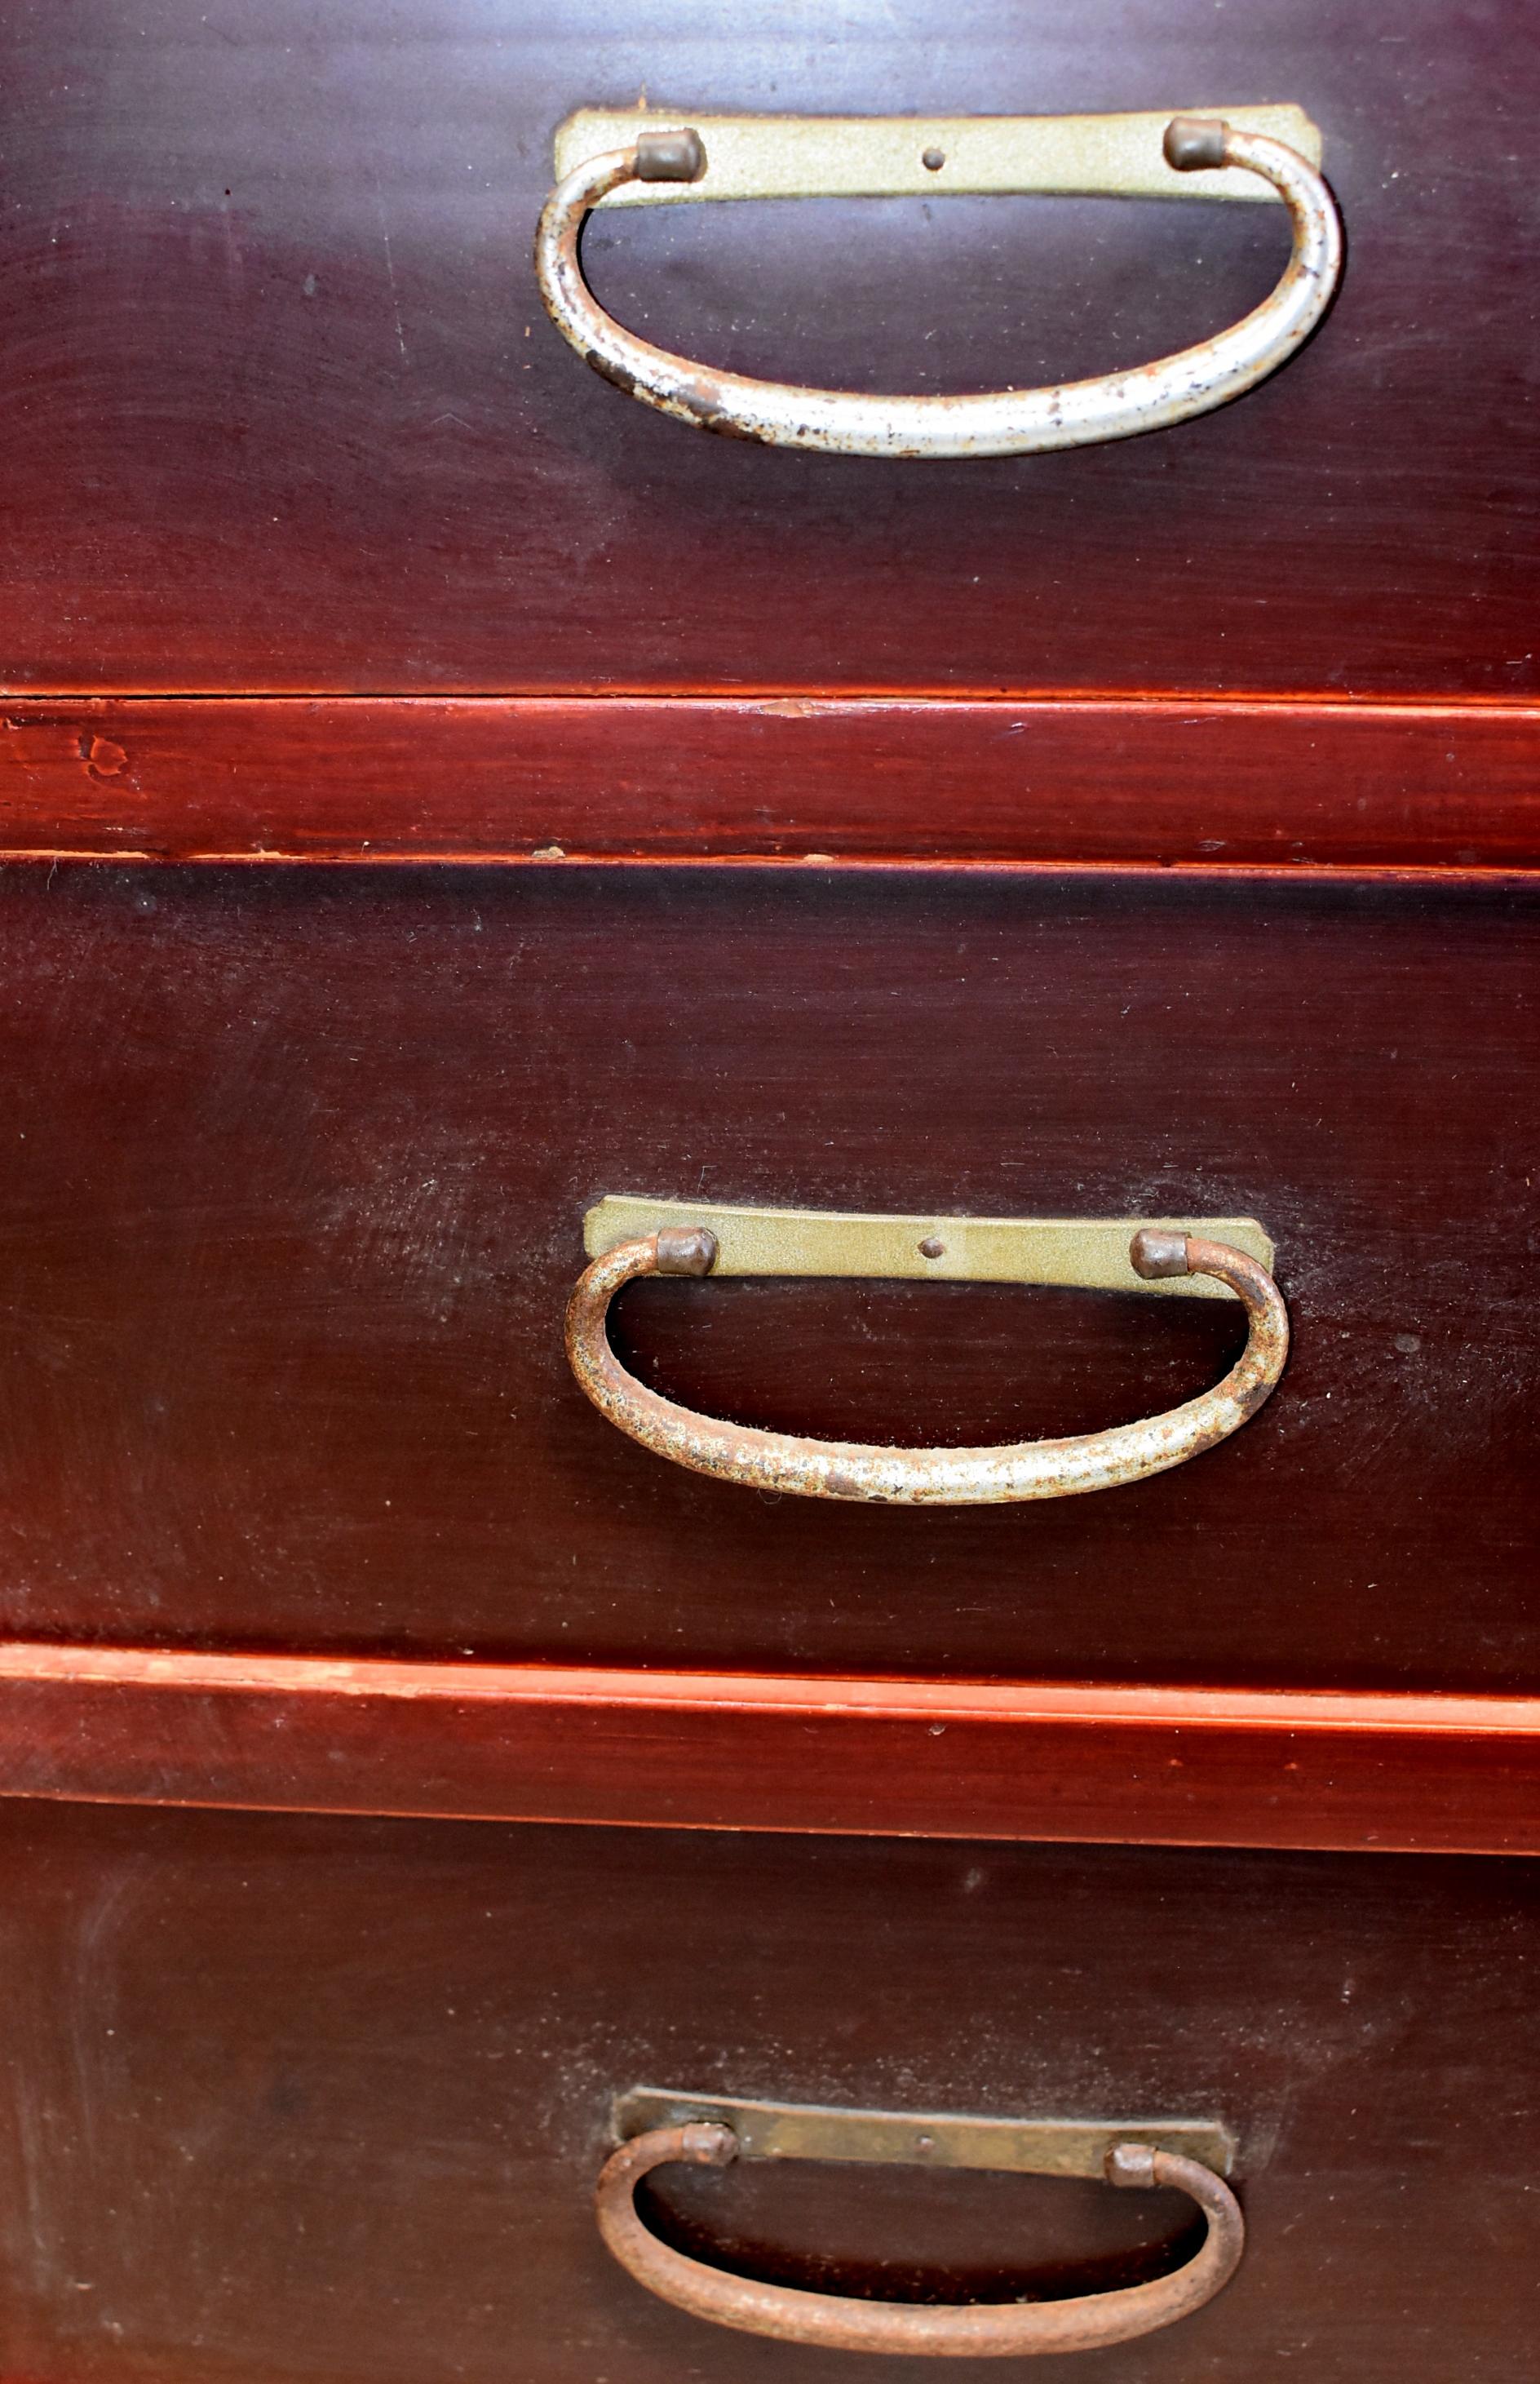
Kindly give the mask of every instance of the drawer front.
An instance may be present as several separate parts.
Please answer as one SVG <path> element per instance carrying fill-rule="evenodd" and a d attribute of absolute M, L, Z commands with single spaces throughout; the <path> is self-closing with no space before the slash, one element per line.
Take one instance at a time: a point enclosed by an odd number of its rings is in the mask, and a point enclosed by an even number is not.
<path fill-rule="evenodd" d="M 1093 2384 L 1224 2380 L 1293 2359 L 1325 2384 L 1479 2376 L 1515 2384 L 1532 2373 L 1534 1870 L 1510 1862 L 903 1844 L 162 1813 L 8 1804 L 0 1817 L 9 2088 L 0 2117 L 0 2360 L 50 2384 L 676 2384 L 913 2378 L 925 2367 L 793 2348 L 720 2330 L 653 2299 L 606 2256 L 591 2212 L 614 2095 L 641 2081 L 714 2094 L 1028 2119 L 1195 2116 L 1230 2128 L 1248 2242 L 1238 2274 L 1209 2305 L 1160 2335 L 1083 2357 Z M 735 2269 L 826 2291 L 950 2299 L 1091 2292 L 1147 2279 L 1194 2250 L 1189 2204 L 1062 2179 L 764 2165 L 658 2177 L 651 2219 L 678 2245 Z"/>
<path fill-rule="evenodd" d="M 702 871 L 93 871 L 65 866 L 0 879 L 0 1041 L 9 1133 L 0 1219 L 7 1310 L 3 1631 L 13 1635 L 604 1662 L 1415 1688 L 1522 1688 L 1534 1682 L 1535 894 L 1521 884 L 1270 883 L 1092 873 L 1058 878 Z M 812 1207 L 1012 1216 L 1252 1216 L 1272 1235 L 1296 1336 L 1287 1372 L 1261 1413 L 1219 1447 L 1153 1481 L 1025 1507 L 903 1509 L 761 1495 L 692 1474 L 628 1441 L 586 1402 L 565 1362 L 561 1324 L 590 1201 L 611 1191 Z M 705 1412 L 824 1437 L 962 1444 L 1094 1430 L 1164 1409 L 1217 1381 L 1244 1337 L 1236 1304 L 964 1283 L 742 1280 L 635 1285 L 613 1310 L 615 1342 L 641 1376 Z"/>
<path fill-rule="evenodd" d="M 1229 10 L 1177 0 L 1152 14 L 1087 0 L 1074 13 L 1007 0 L 922 0 L 824 25 L 793 0 L 759 8 L 751 43 L 730 6 L 670 15 L 628 0 L 511 0 L 491 16 L 444 6 L 384 17 L 372 0 L 162 0 L 128 17 L 108 0 L 9 13 L 0 43 L 6 120 L 7 556 L 0 639 L 12 688 L 162 689 L 783 688 L 1533 693 L 1534 443 L 1522 432 L 1536 363 L 1528 311 L 1536 199 L 1523 159 L 1540 80 L 1526 0 L 1309 0 Z M 654 106 L 712 111 L 1060 113 L 1293 100 L 1318 121 L 1351 256 L 1337 306 L 1306 353 L 1224 412 L 1119 447 L 930 466 L 792 453 L 706 438 L 636 405 L 585 368 L 545 320 L 529 260 L 559 122 L 582 106 L 632 106 L 643 91 Z M 713 366 L 872 392 L 1019 388 L 1139 366 L 1236 322 L 1273 287 L 1288 252 L 1283 209 L 1123 200 L 962 198 L 754 204 L 616 213 L 590 226 L 587 264 L 599 296 L 623 322 Z"/>

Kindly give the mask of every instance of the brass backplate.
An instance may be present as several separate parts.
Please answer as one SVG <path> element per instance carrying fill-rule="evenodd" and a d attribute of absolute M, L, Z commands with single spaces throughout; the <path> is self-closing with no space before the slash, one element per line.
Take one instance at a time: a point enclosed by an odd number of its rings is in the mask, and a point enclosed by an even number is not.
<path fill-rule="evenodd" d="M 558 181 L 594 156 L 630 146 L 642 132 L 694 129 L 706 148 L 706 170 L 696 182 L 632 181 L 600 202 L 605 209 L 710 201 L 822 196 L 871 197 L 999 194 L 1104 195 L 1279 204 L 1277 192 L 1255 175 L 1224 168 L 1177 173 L 1165 161 L 1161 141 L 1173 116 L 1198 113 L 1283 142 L 1320 167 L 1321 132 L 1301 108 L 1292 106 L 1183 106 L 1151 112 L 1059 117 L 941 117 L 869 118 L 703 114 L 692 109 L 579 110 L 558 127 L 553 143 Z"/>
<path fill-rule="evenodd" d="M 1186 2156 L 1223 2176 L 1230 2173 L 1236 2148 L 1232 2132 L 1220 2122 L 1137 2117 L 1119 2120 L 1002 2119 L 944 2114 L 918 2114 L 788 2104 L 637 2087 L 616 2098 L 613 2110 L 614 2133 L 619 2142 L 659 2128 L 699 2122 L 727 2125 L 738 2139 L 739 2158 L 903 2165 L 1100 2179 L 1108 2154 L 1118 2145 L 1131 2142 Z"/>
<path fill-rule="evenodd" d="M 1121 1291 L 1148 1296 L 1233 1299 L 1236 1295 L 1210 1276 L 1173 1276 L 1146 1281 L 1135 1273 L 1128 1257 L 1131 1236 L 1143 1227 L 1180 1231 L 1234 1246 L 1272 1270 L 1274 1246 L 1260 1223 L 1250 1218 L 984 1219 L 920 1212 L 895 1215 L 734 1206 L 700 1200 L 663 1200 L 643 1196 L 610 1195 L 586 1212 L 584 1244 L 590 1258 L 668 1225 L 709 1228 L 719 1245 L 714 1274 L 853 1277 L 994 1282 Z"/>

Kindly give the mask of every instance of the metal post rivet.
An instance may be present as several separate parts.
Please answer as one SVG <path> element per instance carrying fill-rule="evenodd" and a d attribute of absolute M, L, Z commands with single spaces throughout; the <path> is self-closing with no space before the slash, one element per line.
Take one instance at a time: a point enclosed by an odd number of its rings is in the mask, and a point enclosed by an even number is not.
<path fill-rule="evenodd" d="M 925 149 L 922 154 L 922 163 L 926 169 L 933 172 L 940 170 L 946 162 L 945 151 L 933 146 Z"/>
<path fill-rule="evenodd" d="M 946 1255 L 946 1244 L 937 1235 L 927 1235 L 919 1242 L 918 1248 L 921 1255 L 931 1260 L 938 1260 Z"/>

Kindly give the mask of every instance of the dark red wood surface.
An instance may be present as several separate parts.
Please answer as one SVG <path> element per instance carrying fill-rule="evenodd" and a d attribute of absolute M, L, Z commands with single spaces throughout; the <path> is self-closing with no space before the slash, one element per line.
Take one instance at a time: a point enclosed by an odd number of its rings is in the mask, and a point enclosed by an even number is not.
<path fill-rule="evenodd" d="M 180 702 L 10 700 L 0 713 L 0 853 L 326 859 L 717 858 L 1127 863 L 1262 866 L 1534 866 L 1540 863 L 1540 710 L 1523 705 L 1170 702 L 962 702 L 748 699 L 371 699 Z"/>
<path fill-rule="evenodd" d="M 816 16 L 798 0 L 643 9 L 633 0 L 416 0 L 410 8 L 372 0 L 13 0 L 0 25 L 6 208 L 0 247 L 0 404 L 6 426 L 0 682 L 16 689 L 1175 689 L 1509 695 L 1535 692 L 1534 196 L 1527 146 L 1540 95 L 1540 56 L 1526 0 L 1255 0 L 1134 8 L 1124 0 L 925 0 Z M 696 436 L 624 399 L 578 362 L 542 317 L 528 257 L 557 122 L 579 104 L 630 104 L 640 95 L 686 110 L 1064 112 L 1290 98 L 1319 118 L 1350 247 L 1340 301 L 1308 352 L 1239 404 L 1173 432 L 1080 453 L 931 467 L 791 455 Z M 593 223 L 586 251 L 597 291 L 622 319 L 709 362 L 837 385 L 937 390 L 1029 384 L 1144 361 L 1237 319 L 1272 286 L 1285 252 L 1282 210 L 1114 202 L 962 201 L 689 207 Z"/>
<path fill-rule="evenodd" d="M 1540 1659 L 1535 1598 L 1535 881 L 1279 882 L 1184 875 L 588 870 L 15 867 L 0 884 L 0 1062 L 6 1088 L 0 1608 L 6 1635 L 323 1653 L 1297 1687 L 1529 1692 Z M 1285 1383 L 1261 1415 L 1217 1450 L 1137 1488 L 1012 1509 L 900 1510 L 758 1496 L 688 1474 L 629 1443 L 588 1407 L 567 1372 L 560 1334 L 587 1205 L 607 1190 L 841 1208 L 1015 1215 L 1256 1214 L 1273 1235 L 1297 1339 Z M 973 1442 L 1090 1429 L 1171 1405 L 1220 1375 L 1239 1340 L 1232 1306 L 950 1285 L 740 1282 L 640 1285 L 618 1304 L 615 1334 L 641 1372 L 706 1410 L 833 1437 Z"/>
<path fill-rule="evenodd" d="M 1078 2362 L 1090 2384 L 1220 2384 L 1295 2366 L 1320 2384 L 1390 2384 L 1472 2377 L 1524 2384 L 1534 2365 L 1533 1984 L 1540 1926 L 1533 1867 L 1487 1861 L 826 1842 L 11 1806 L 0 1812 L 0 1935 L 6 1974 L 6 2095 L 0 2098 L 0 2361 L 7 2377 L 65 2384 L 842 2384 L 851 2362 L 715 2331 L 652 2300 L 602 2250 L 590 2209 L 614 2094 L 636 2084 L 913 2110 L 1086 2118 L 1218 2117 L 1235 2129 L 1249 2246 L 1237 2278 L 1210 2307 L 1164 2334 Z M 1187 2204 L 1077 2182 L 797 2167 L 660 2179 L 652 2222 L 702 2254 L 821 2289 L 914 2295 L 1084 2291 L 1148 2276 L 1191 2251 Z M 909 2384 L 913 2362 L 866 2363 L 873 2384 Z"/>
<path fill-rule="evenodd" d="M 0 1796 L 627 1826 L 1481 1854 L 1540 1854 L 1540 1701 L 990 1683 L 222 1656 L 12 1642 L 0 1647 Z"/>

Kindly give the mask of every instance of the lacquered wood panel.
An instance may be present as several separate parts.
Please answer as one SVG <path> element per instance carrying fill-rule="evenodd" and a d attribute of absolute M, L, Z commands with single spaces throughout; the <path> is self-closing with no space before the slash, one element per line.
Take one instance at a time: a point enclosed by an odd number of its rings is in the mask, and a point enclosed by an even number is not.
<path fill-rule="evenodd" d="M 8 1136 L 0 1190 L 6 1314 L 0 1600 L 6 1634 L 356 1654 L 1335 1688 L 1527 1691 L 1534 1686 L 1535 900 L 1532 881 L 1266 884 L 1211 877 L 717 871 L 102 869 L 16 868 L 0 900 L 0 1039 Z M 903 1511 L 758 1497 L 687 1474 L 625 1441 L 577 1392 L 560 1342 L 586 1206 L 608 1189 L 818 1206 L 1013 1214 L 1256 1214 L 1275 1238 L 1296 1353 L 1270 1406 L 1223 1447 L 1137 1488 L 1012 1510 Z M 971 1285 L 742 1282 L 640 1285 L 619 1304 L 615 1329 L 641 1372 L 705 1409 L 828 1436 L 972 1442 L 1091 1428 L 1172 1404 L 1222 1373 L 1239 1340 L 1231 1307 Z"/>
<path fill-rule="evenodd" d="M 519 2384 L 842 2383 L 851 2361 L 721 2333 L 651 2300 L 602 2252 L 590 2211 L 613 2092 L 640 2081 L 813 2101 L 1025 2116 L 1212 2115 L 1235 2128 L 1249 2245 L 1238 2276 L 1211 2306 L 1166 2333 L 1078 2363 L 1093 2384 L 1218 2384 L 1296 2364 L 1322 2384 L 1472 2377 L 1521 2384 L 1532 2369 L 1534 1871 L 1506 1862 L 825 1842 L 8 1807 L 0 1815 L 0 1932 L 7 1985 L 0 2128 L 0 2357 L 7 2375 L 68 2384 Z M 660 2180 L 653 2222 L 698 2251 L 790 2281 L 906 2295 L 1081 2291 L 1148 2276 L 1189 2251 L 1185 2203 L 1060 2181 L 797 2168 Z M 864 2362 L 874 2384 L 909 2384 L 913 2362 Z"/>
<path fill-rule="evenodd" d="M 1540 712 L 1529 706 L 1177 702 L 1003 702 L 654 699 L 63 701 L 8 701 L 0 715 L 0 853 L 194 859 L 715 859 L 1138 863 L 1285 867 L 1533 867 L 1540 863 Z"/>
<path fill-rule="evenodd" d="M 1526 164 L 1540 66 L 1525 0 L 1270 0 L 1136 8 L 1115 0 L 905 0 L 821 14 L 787 0 L 746 11 L 726 0 L 418 0 L 409 8 L 360 0 L 78 0 L 9 7 L 0 31 L 6 205 L 0 257 L 0 397 L 6 428 L 0 676 L 11 689 L 908 689 L 1534 693 L 1534 182 Z M 528 259 L 556 123 L 580 103 L 631 104 L 644 90 L 654 106 L 824 112 L 1073 111 L 1289 97 L 1319 119 L 1350 244 L 1340 301 L 1308 351 L 1247 400 L 1177 431 L 1082 453 L 933 467 L 794 456 L 693 435 L 622 398 L 578 363 L 543 319 Z M 1272 286 L 1286 252 L 1281 210 L 1104 202 L 964 201 L 677 208 L 591 226 L 589 270 L 620 318 L 711 363 L 834 385 L 934 390 L 1022 385 L 1140 363 L 1237 319 Z"/>
<path fill-rule="evenodd" d="M 781 1831 L 1498 1854 L 1540 1852 L 1540 1699 L 1127 1688 L 387 1661 L 92 1648 L 32 1642 L 0 1645 L 0 1795 L 63 1800 Z"/>

